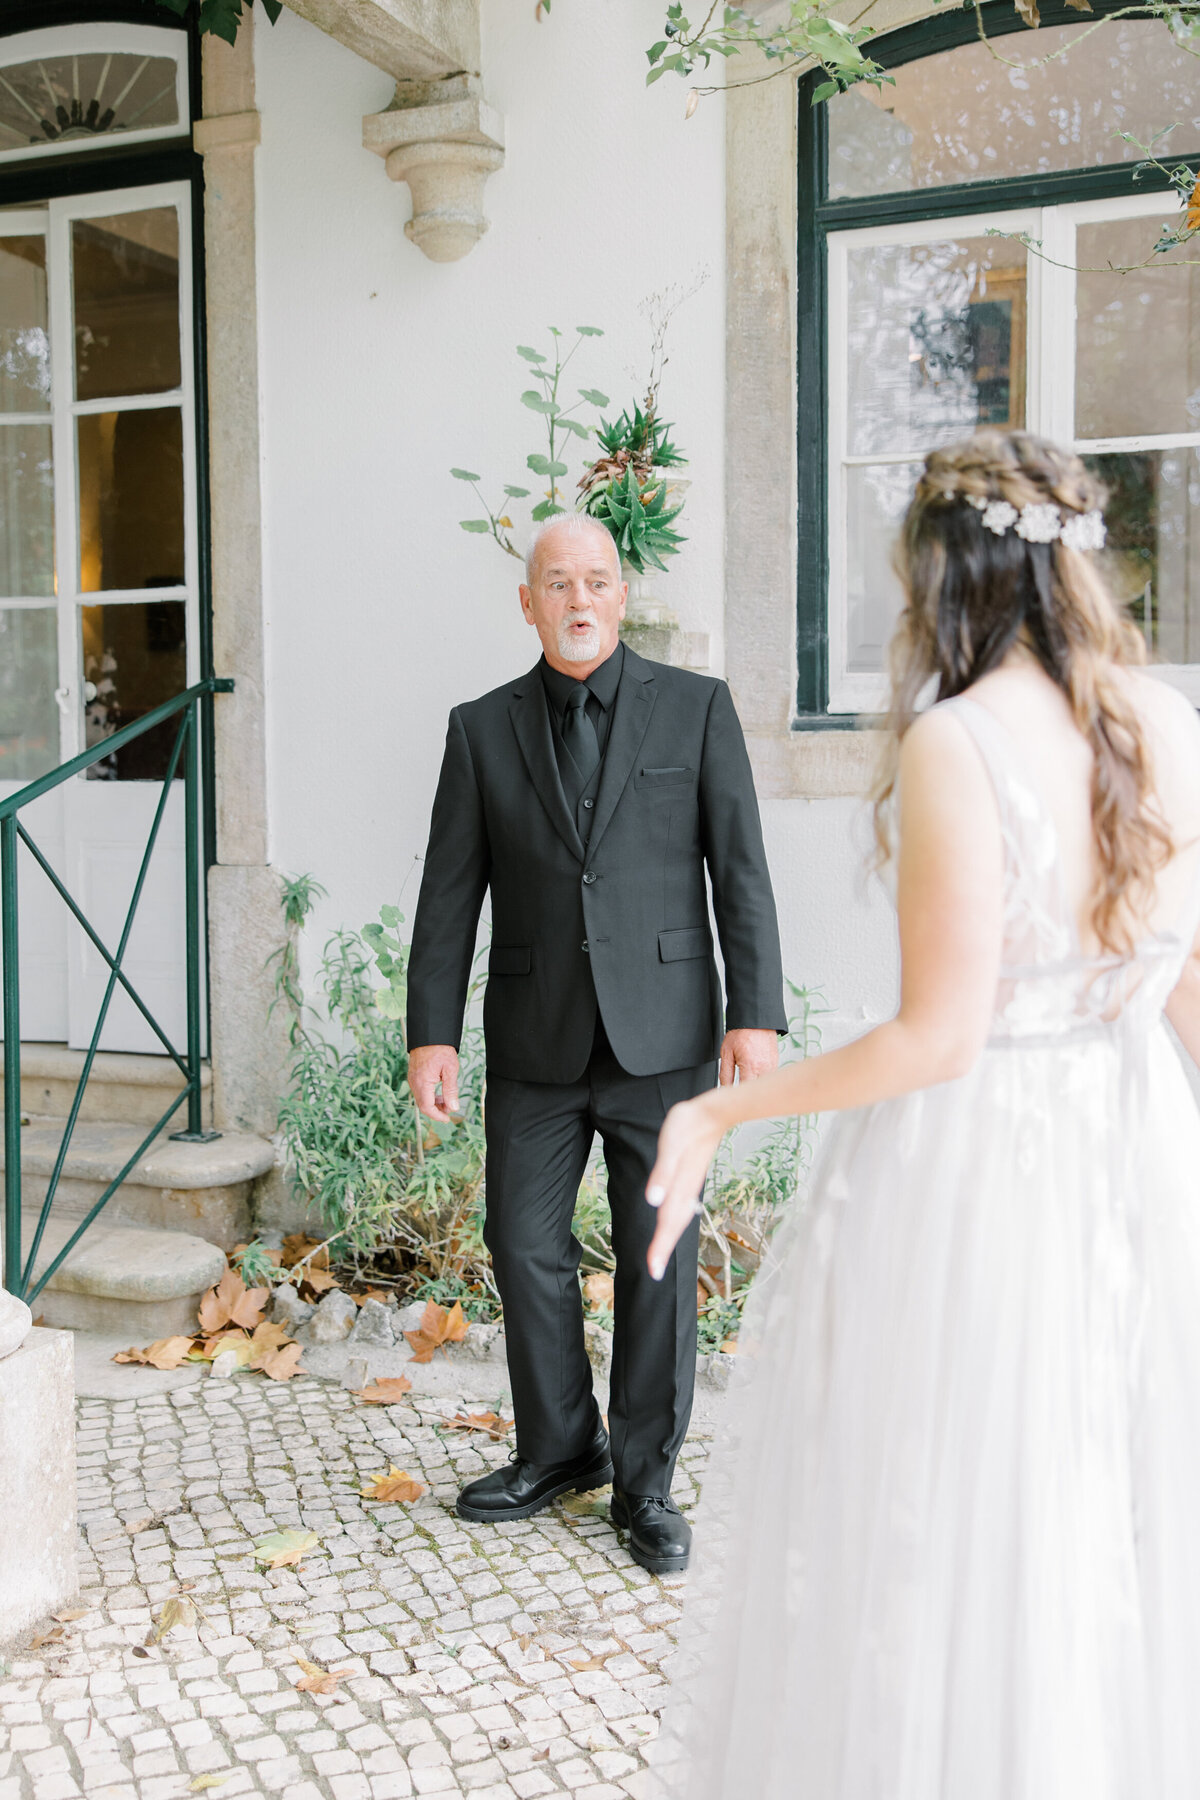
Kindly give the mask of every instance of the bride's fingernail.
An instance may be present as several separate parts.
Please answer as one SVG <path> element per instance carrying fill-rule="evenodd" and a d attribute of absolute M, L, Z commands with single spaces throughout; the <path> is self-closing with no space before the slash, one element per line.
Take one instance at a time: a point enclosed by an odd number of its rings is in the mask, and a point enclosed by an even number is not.
<path fill-rule="evenodd" d="M 666 1190 L 664 1186 L 656 1185 L 647 1189 L 646 1197 L 649 1204 L 654 1207 L 660 1207 L 666 1198 Z"/>

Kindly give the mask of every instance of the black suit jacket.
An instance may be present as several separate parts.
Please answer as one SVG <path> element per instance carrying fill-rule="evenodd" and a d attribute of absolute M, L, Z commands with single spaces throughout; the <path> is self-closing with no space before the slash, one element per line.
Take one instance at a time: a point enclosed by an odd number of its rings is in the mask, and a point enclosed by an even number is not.
<path fill-rule="evenodd" d="M 518 1080 L 552 1083 L 578 1080 L 591 1056 L 597 1004 L 616 1060 L 632 1075 L 650 1075 L 715 1060 L 721 1036 L 720 987 L 713 955 L 705 879 L 706 865 L 726 971 L 726 1027 L 786 1028 L 777 922 L 748 755 L 726 683 L 644 660 L 627 647 L 587 844 L 580 837 L 560 782 L 543 684 L 537 670 L 451 712 L 412 940 L 407 1025 L 409 1046 L 459 1043 L 479 915 L 485 891 L 491 889 L 492 934 L 484 1015 L 488 1070 Z"/>

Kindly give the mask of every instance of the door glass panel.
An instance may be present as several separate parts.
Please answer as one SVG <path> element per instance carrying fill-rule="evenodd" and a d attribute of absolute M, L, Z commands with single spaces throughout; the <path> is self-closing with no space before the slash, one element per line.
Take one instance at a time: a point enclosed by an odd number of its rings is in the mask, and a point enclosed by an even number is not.
<path fill-rule="evenodd" d="M 1158 20 L 1121 19 L 1107 22 L 1100 31 L 1082 25 L 1041 26 L 1034 43 L 1024 32 L 998 40 L 1000 53 L 1021 64 L 1044 63 L 1041 67 L 1007 68 L 988 45 L 974 42 L 894 68 L 894 83 L 877 90 L 862 84 L 828 102 L 828 197 L 837 199 L 1142 160 L 1140 149 L 1116 135 L 1123 130 L 1147 145 L 1166 121 L 1181 121 L 1159 153 L 1178 157 L 1200 149 L 1200 58 L 1176 44 Z M 1046 63 L 1067 45 L 1069 53 Z"/>
<path fill-rule="evenodd" d="M 76 393 L 78 400 L 160 392 L 177 389 L 181 380 L 179 316 L 179 242 L 177 210 L 169 206 L 73 222 L 72 236 L 76 371 Z"/>
<path fill-rule="evenodd" d="M 83 671 L 85 682 L 85 742 L 90 748 L 179 693 L 186 687 L 186 618 L 184 601 L 163 600 L 80 607 Z M 180 721 L 174 717 L 88 769 L 89 780 L 163 780 Z"/>
<path fill-rule="evenodd" d="M 0 608 L 0 782 L 32 780 L 55 767 L 59 759 L 59 718 L 55 695 L 57 680 L 57 619 L 54 607 L 40 608 Z"/>
<path fill-rule="evenodd" d="M 97 53 L 51 56 L 0 67 L 0 152 L 88 139 L 135 130 L 168 127 L 179 123 L 175 59 L 132 52 Z"/>
<path fill-rule="evenodd" d="M 174 407 L 83 415 L 77 420 L 80 533 L 80 591 L 178 586 L 184 583 L 184 486 L 181 413 Z"/>
<path fill-rule="evenodd" d="M 7 424 L 0 418 L 0 597 L 46 597 L 54 594 L 53 474 L 50 426 Z"/>
<path fill-rule="evenodd" d="M 966 236 L 957 240 L 911 245 L 883 244 L 851 249 L 848 256 L 848 397 L 849 447 L 851 455 L 920 450 L 988 424 L 1017 429 L 1025 421 L 1026 315 L 1026 254 L 1024 246 L 1005 240 Z"/>
<path fill-rule="evenodd" d="M 847 619 L 846 668 L 850 673 L 877 672 L 883 668 L 886 649 L 903 603 L 902 589 L 891 563 L 903 518 L 913 494 L 922 463 L 862 465 L 847 470 L 847 503 L 849 524 L 847 568 Z"/>
<path fill-rule="evenodd" d="M 1109 536 L 1102 556 L 1109 583 L 1119 599 L 1129 606 L 1155 659 L 1176 663 L 1200 663 L 1200 453 L 1195 448 L 1113 453 L 1084 459 L 1110 489 L 1105 514 Z"/>
<path fill-rule="evenodd" d="M 0 413 L 48 413 L 50 408 L 50 385 L 45 235 L 0 236 Z"/>
<path fill-rule="evenodd" d="M 1182 246 L 1154 259 L 1149 268 L 1135 267 L 1148 259 L 1164 224 L 1173 230 L 1181 220 L 1177 214 L 1079 225 L 1077 233 L 1077 318 L 1076 435 L 1084 439 L 1200 431 L 1200 273 L 1193 247 Z M 1109 265 L 1131 269 L 1126 275 L 1111 273 Z M 1148 345 L 1171 347 L 1148 355 Z"/>

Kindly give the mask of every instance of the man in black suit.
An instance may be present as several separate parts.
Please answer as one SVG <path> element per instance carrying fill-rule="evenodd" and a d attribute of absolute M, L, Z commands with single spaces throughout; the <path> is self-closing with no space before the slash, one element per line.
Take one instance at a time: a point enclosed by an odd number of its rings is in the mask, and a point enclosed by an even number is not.
<path fill-rule="evenodd" d="M 659 1574 L 686 1569 L 691 1532 L 669 1498 L 673 1469 L 690 1417 L 695 1366 L 698 1224 L 686 1232 L 659 1283 L 645 1265 L 655 1217 L 644 1192 L 666 1110 L 715 1083 L 755 1077 L 775 1066 L 785 1016 L 777 923 L 748 757 L 728 689 L 721 681 L 646 661 L 618 640 L 626 593 L 613 540 L 599 522 L 568 514 L 542 526 L 532 545 L 520 602 L 544 649 L 534 670 L 451 713 L 412 942 L 407 1016 L 411 1087 L 424 1114 L 445 1121 L 457 1111 L 458 1048 L 481 905 L 491 888 L 492 934 L 485 1001 L 487 1174 L 485 1235 L 502 1300 L 517 1436 L 515 1460 L 462 1489 L 457 1511 L 473 1521 L 528 1518 L 562 1492 L 614 1483 L 612 1514 L 639 1564 Z M 575 1199 L 596 1131 L 604 1143 L 616 1270 L 608 1437 L 599 1418 L 586 1351 L 578 1276 L 580 1248 L 570 1231 Z M 709 921 L 706 867 L 725 967 L 725 1031 Z"/>

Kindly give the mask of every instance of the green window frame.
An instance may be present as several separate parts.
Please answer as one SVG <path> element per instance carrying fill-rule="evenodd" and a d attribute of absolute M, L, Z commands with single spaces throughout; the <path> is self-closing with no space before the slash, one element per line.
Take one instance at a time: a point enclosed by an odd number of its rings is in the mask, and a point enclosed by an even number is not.
<path fill-rule="evenodd" d="M 828 200 L 828 115 L 825 105 L 812 105 L 812 93 L 823 77 L 819 70 L 799 80 L 797 287 L 797 685 L 794 722 L 795 729 L 845 729 L 857 720 L 866 726 L 879 720 L 850 710 L 831 712 L 830 624 L 829 411 L 829 241 L 836 232 L 1137 195 L 1172 194 L 1169 177 L 1152 173 L 1135 180 L 1136 161 L 866 196 Z M 871 46 L 874 58 L 888 70 L 978 40 L 975 10 L 962 7 L 890 33 Z M 990 39 L 1021 32 L 1029 55 L 1036 54 L 1037 37 L 1022 24 L 1009 0 L 988 0 L 982 12 Z M 1092 17 L 1084 20 L 1061 0 L 1049 0 L 1041 9 L 1042 26 L 1087 25 L 1100 15 L 1120 12 L 1120 0 L 1094 0 Z M 1162 159 L 1168 169 L 1191 161 L 1183 155 Z"/>

